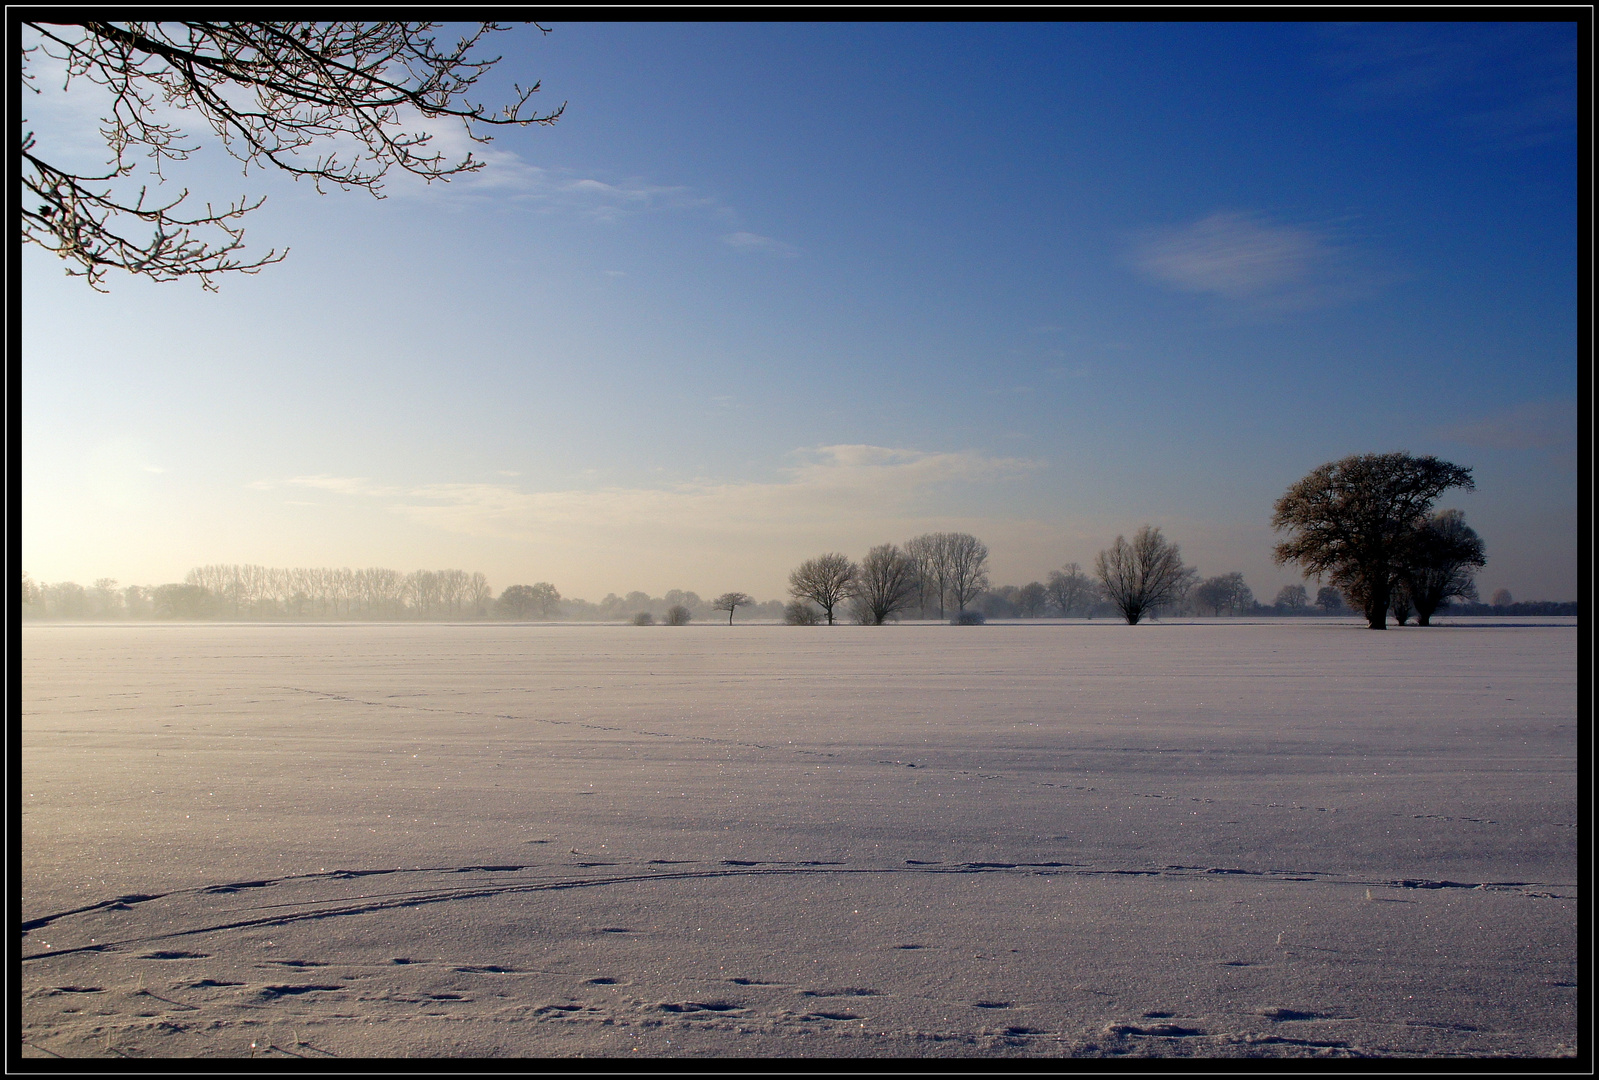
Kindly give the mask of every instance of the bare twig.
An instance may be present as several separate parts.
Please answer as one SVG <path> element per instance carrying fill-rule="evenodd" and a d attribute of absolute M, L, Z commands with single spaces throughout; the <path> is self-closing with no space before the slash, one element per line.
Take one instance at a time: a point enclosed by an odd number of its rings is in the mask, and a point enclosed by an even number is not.
<path fill-rule="evenodd" d="M 275 249 L 251 261 L 236 254 L 244 247 L 240 219 L 265 200 L 243 200 L 187 217 L 175 213 L 188 191 L 165 203 L 151 202 L 144 186 L 135 197 L 116 183 L 134 172 L 133 156 L 142 150 L 159 182 L 166 162 L 185 161 L 197 147 L 157 109 L 194 110 L 244 169 L 271 166 L 314 184 L 366 189 L 381 198 L 381 181 L 394 166 L 432 182 L 479 170 L 486 164 L 469 153 L 458 160 L 428 149 L 433 135 L 413 127 L 417 119 L 457 118 L 473 142 L 491 141 L 477 126 L 551 125 L 560 117 L 565 104 L 541 115 L 529 105 L 540 84 L 513 87 L 514 102 L 495 111 L 467 99 L 477 81 L 502 58 L 473 58 L 482 39 L 509 27 L 483 22 L 451 48 L 440 48 L 432 35 L 436 23 L 288 22 L 24 22 L 39 43 L 22 49 L 24 87 L 39 92 L 27 65 L 37 51 L 65 64 L 64 90 L 82 78 L 111 96 L 100 131 L 112 155 L 106 172 L 88 176 L 55 166 L 39 157 L 33 131 L 22 133 L 23 188 L 22 237 L 77 265 L 67 272 L 102 290 L 106 270 L 115 268 L 163 281 L 191 275 L 213 291 L 215 275 L 230 272 L 254 273 L 288 255 Z M 125 237 L 118 219 L 141 222 L 155 231 L 144 244 Z M 336 144 L 353 146 L 353 156 L 345 160 Z M 215 239 L 197 239 L 196 230 L 209 230 Z"/>

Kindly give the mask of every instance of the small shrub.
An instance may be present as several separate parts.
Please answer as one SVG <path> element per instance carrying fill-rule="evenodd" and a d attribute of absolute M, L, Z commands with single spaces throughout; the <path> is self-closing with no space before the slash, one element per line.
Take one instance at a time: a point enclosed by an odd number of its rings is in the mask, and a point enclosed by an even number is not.
<path fill-rule="evenodd" d="M 823 620 L 823 614 L 810 604 L 801 600 L 795 600 L 784 606 L 783 613 L 785 623 L 792 625 L 817 625 Z"/>
<path fill-rule="evenodd" d="M 667 612 L 665 621 L 667 625 L 676 626 L 688 625 L 692 616 L 690 609 L 683 605 L 679 604 L 670 607 Z"/>
<path fill-rule="evenodd" d="M 981 611 L 968 610 L 957 613 L 950 621 L 950 625 L 966 626 L 983 625 L 987 619 Z"/>
<path fill-rule="evenodd" d="M 651 613 L 647 611 L 642 611 L 635 614 L 632 618 L 632 625 L 639 626 L 646 626 L 653 625 L 655 620 Z"/>

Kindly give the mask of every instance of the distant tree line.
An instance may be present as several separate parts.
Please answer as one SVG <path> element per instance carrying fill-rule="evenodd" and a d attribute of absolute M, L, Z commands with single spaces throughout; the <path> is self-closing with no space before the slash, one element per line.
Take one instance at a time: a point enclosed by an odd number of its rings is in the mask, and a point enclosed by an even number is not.
<path fill-rule="evenodd" d="M 511 585 L 496 597 L 484 573 L 452 570 L 402 572 L 384 568 L 274 568 L 244 564 L 214 564 L 192 569 L 183 581 L 155 586 L 120 586 L 116 580 L 101 578 L 87 588 L 74 582 L 40 583 L 24 572 L 18 596 L 24 618 L 83 620 L 209 619 L 218 620 L 571 620 L 620 621 L 645 611 L 667 622 L 730 616 L 729 599 L 742 618 L 774 620 L 782 618 L 783 601 L 756 602 L 741 592 L 704 601 L 696 593 L 670 589 L 662 598 L 635 591 L 622 597 L 611 594 L 598 604 L 563 597 L 551 582 Z"/>
<path fill-rule="evenodd" d="M 563 598 L 552 584 L 512 585 L 496 598 L 483 574 L 456 570 L 401 572 L 385 569 L 277 569 L 251 565 L 209 565 L 190 571 L 183 582 L 147 588 L 99 578 L 89 589 L 72 582 L 40 584 L 24 572 L 19 596 L 25 618 L 565 619 L 677 625 L 726 615 L 804 625 L 847 620 L 870 626 L 915 616 L 966 623 L 998 618 L 1119 616 L 1130 624 L 1161 615 L 1295 616 L 1361 614 L 1372 629 L 1384 628 L 1390 615 L 1402 626 L 1413 616 L 1424 627 L 1441 610 L 1471 615 L 1577 615 L 1577 603 L 1515 603 L 1507 590 L 1497 590 L 1490 604 L 1479 603 L 1474 577 L 1486 563 L 1485 546 L 1459 510 L 1432 511 L 1433 502 L 1447 488 L 1473 489 L 1471 470 L 1432 458 L 1401 453 L 1356 455 L 1321 466 L 1294 485 L 1275 505 L 1272 524 L 1290 535 L 1273 550 L 1278 563 L 1297 563 L 1308 578 L 1325 579 L 1312 602 L 1304 584 L 1285 585 L 1270 605 L 1260 604 L 1238 571 L 1202 579 L 1157 526 L 1143 525 L 1130 540 L 1121 535 L 1095 558 L 1092 576 L 1074 562 L 1050 573 L 1047 581 L 991 587 L 987 545 L 970 534 L 937 532 L 872 547 L 858 564 L 838 551 L 807 559 L 789 574 L 789 603 L 729 591 L 707 602 L 692 592 L 609 594 L 599 603 Z"/>
<path fill-rule="evenodd" d="M 387 568 L 275 568 L 246 564 L 213 564 L 190 570 L 183 582 L 148 587 L 133 585 L 120 588 L 115 580 L 99 579 L 90 590 L 71 582 L 34 585 L 25 573 L 23 587 L 24 614 L 46 618 L 85 619 L 445 619 L 486 618 L 496 613 L 491 589 L 483 573 L 458 570 L 421 570 L 406 574 Z"/>
<path fill-rule="evenodd" d="M 664 624 L 681 625 L 694 621 L 712 621 L 731 614 L 727 606 L 728 594 L 707 601 L 692 591 L 674 589 L 656 597 L 642 591 L 634 591 L 620 596 L 612 592 L 596 603 L 583 600 L 565 601 L 562 606 L 562 617 L 570 620 L 593 621 L 635 621 L 642 625 Z M 736 602 L 740 618 L 767 621 L 781 619 L 784 604 L 780 599 L 761 602 L 746 599 Z M 650 616 L 646 621 L 638 618 L 642 615 Z M 674 615 L 674 609 L 683 609 Z"/>

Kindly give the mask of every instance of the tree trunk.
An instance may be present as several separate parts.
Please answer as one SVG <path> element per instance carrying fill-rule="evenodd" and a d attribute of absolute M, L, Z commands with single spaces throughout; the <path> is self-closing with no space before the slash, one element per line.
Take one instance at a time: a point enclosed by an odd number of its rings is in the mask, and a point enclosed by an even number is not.
<path fill-rule="evenodd" d="M 1386 601 L 1379 605 L 1373 600 L 1368 602 L 1364 615 L 1367 620 L 1369 629 L 1378 630 L 1385 630 L 1388 613 Z"/>

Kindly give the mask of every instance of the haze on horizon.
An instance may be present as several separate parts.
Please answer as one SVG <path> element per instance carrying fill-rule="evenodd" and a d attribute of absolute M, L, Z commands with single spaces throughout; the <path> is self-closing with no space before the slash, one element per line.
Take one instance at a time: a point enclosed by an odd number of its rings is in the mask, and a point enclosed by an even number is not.
<path fill-rule="evenodd" d="M 943 529 L 974 533 L 990 545 L 994 583 L 1025 583 L 1155 523 L 1206 576 L 1238 570 L 1263 600 L 1300 577 L 1272 563 L 1271 503 L 1314 466 L 1356 452 L 1431 453 L 1474 469 L 1477 491 L 1445 494 L 1487 543 L 1480 591 L 1563 601 L 1577 596 L 1577 40 L 1573 23 L 1433 24 L 555 24 L 547 37 L 526 26 L 489 43 L 504 58 L 478 96 L 494 104 L 516 82 L 542 80 L 541 105 L 568 104 L 556 126 L 494 133 L 485 172 L 430 188 L 395 175 L 381 201 L 239 168 L 213 144 L 170 173 L 200 201 L 269 196 L 246 221 L 249 254 L 289 246 L 289 259 L 254 276 L 222 277 L 220 294 L 113 275 L 101 296 L 36 247 L 22 252 L 22 568 L 38 580 L 159 585 L 205 563 L 482 569 L 495 587 L 550 580 L 568 597 L 674 589 L 779 596 L 798 561 Z M 25 104 L 42 145 L 94 165 L 101 98 L 85 83 L 64 95 L 47 92 Z M 456 129 L 438 128 L 445 149 L 464 145 Z"/>

